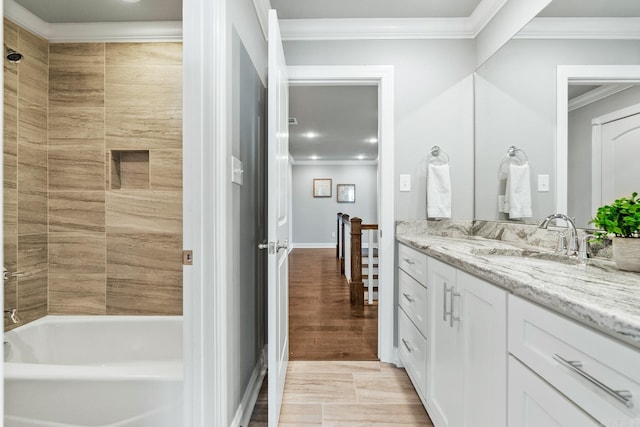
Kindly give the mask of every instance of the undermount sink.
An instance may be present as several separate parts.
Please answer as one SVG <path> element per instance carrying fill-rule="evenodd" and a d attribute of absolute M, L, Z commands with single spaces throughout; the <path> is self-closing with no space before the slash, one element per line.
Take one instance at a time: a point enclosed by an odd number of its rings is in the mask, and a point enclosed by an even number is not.
<path fill-rule="evenodd" d="M 501 248 L 484 248 L 480 249 L 472 249 L 472 255 L 483 257 L 489 260 L 513 262 L 533 262 L 539 264 L 542 262 L 553 262 L 568 265 L 579 265 L 583 262 L 576 257 L 570 257 L 566 255 L 549 252 L 545 252 L 533 250 L 516 248 L 511 249 Z"/>

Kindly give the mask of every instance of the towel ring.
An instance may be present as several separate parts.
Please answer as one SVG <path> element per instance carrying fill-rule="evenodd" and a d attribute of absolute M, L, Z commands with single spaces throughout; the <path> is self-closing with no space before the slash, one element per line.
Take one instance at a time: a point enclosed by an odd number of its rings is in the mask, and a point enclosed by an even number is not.
<path fill-rule="evenodd" d="M 520 164 L 520 165 L 524 164 L 528 162 L 528 158 L 526 154 L 523 150 L 519 148 L 514 145 L 511 146 L 507 148 L 507 159 L 511 161 L 511 159 L 515 159 L 519 160 Z"/>
<path fill-rule="evenodd" d="M 428 158 L 428 162 L 431 163 L 440 162 L 438 163 L 443 165 L 449 163 L 449 156 L 442 148 L 435 144 L 431 149 Z"/>

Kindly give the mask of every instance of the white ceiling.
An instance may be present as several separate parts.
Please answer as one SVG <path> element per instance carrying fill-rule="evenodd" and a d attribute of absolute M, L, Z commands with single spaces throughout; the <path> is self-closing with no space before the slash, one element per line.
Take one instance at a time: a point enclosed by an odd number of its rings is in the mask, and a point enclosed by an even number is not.
<path fill-rule="evenodd" d="M 481 0 L 321 0 L 271 0 L 272 7 L 277 10 L 280 18 L 285 19 L 330 18 L 420 18 L 443 17 L 469 17 Z"/>
<path fill-rule="evenodd" d="M 51 23 L 109 22 L 161 21 L 182 21 L 182 0 L 142 0 L 137 3 L 130 3 L 120 0 L 14 0 L 19 4 L 46 22 Z"/>
<path fill-rule="evenodd" d="M 361 160 L 376 160 L 378 153 L 378 144 L 366 141 L 378 136 L 378 110 L 377 105 L 378 91 L 376 86 L 291 86 L 289 97 L 290 117 L 295 117 L 299 125 L 289 126 L 290 155 L 297 161 L 313 160 L 312 156 L 317 156 L 317 160 L 329 161 L 342 160 L 356 160 L 358 155 L 362 156 Z M 314 139 L 308 137 L 309 131 L 317 135 Z"/>
<path fill-rule="evenodd" d="M 554 0 L 537 16 L 544 17 L 640 17 L 640 0 Z"/>

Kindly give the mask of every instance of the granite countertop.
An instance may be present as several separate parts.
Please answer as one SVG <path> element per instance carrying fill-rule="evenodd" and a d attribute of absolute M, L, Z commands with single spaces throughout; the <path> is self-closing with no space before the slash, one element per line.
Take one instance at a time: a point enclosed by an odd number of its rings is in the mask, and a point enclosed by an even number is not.
<path fill-rule="evenodd" d="M 533 301 L 639 348 L 640 344 L 640 274 L 619 271 L 611 260 L 593 258 L 582 264 L 578 259 L 555 255 L 550 249 L 514 242 L 507 242 L 475 236 L 441 236 L 422 233 L 415 234 L 398 229 L 396 237 L 398 241 L 421 251 L 434 258 L 445 262 L 527 299 Z"/>

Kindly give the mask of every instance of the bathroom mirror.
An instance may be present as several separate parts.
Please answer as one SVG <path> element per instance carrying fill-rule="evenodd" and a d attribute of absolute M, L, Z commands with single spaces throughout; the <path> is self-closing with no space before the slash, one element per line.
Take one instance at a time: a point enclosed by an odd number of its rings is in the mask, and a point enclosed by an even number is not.
<path fill-rule="evenodd" d="M 507 214 L 498 212 L 499 180 L 499 167 L 510 146 L 515 145 L 526 153 L 530 165 L 532 214 L 531 218 L 525 218 L 523 222 L 537 222 L 548 214 L 561 211 L 576 217 L 579 226 L 586 227 L 589 219 L 593 216 L 591 194 L 585 204 L 587 188 L 576 184 L 587 179 L 592 180 L 591 156 L 585 157 L 585 149 L 574 151 L 566 142 L 562 145 L 558 133 L 564 132 L 564 141 L 568 141 L 569 96 L 577 97 L 580 90 L 588 92 L 588 88 L 576 87 L 591 85 L 593 90 L 605 84 L 631 84 L 628 66 L 640 65 L 640 39 L 621 39 L 626 29 L 619 25 L 618 17 L 634 17 L 629 24 L 635 24 L 634 37 L 638 37 L 637 30 L 640 3 L 621 0 L 605 2 L 554 0 L 542 13 L 475 72 L 476 129 L 475 170 L 475 218 L 487 220 L 508 220 Z M 604 66 L 616 76 L 626 75 L 624 79 L 602 76 L 598 79 L 570 79 L 568 74 L 563 87 L 558 82 L 558 67 L 575 64 Z M 596 20 L 603 26 L 594 25 L 595 19 L 586 27 L 592 31 L 603 30 L 600 34 L 579 38 L 580 25 L 597 16 L 607 16 Z M 639 93 L 637 87 L 628 87 L 625 91 L 628 98 Z M 563 19 L 581 15 L 591 17 L 572 21 Z M 618 28 L 617 36 L 604 30 Z M 544 181 L 548 178 L 548 191 L 544 186 Z M 587 106 L 575 110 L 587 111 Z M 573 30 L 573 34 L 566 34 L 567 29 Z M 589 131 L 589 140 L 582 143 L 591 144 Z"/>

